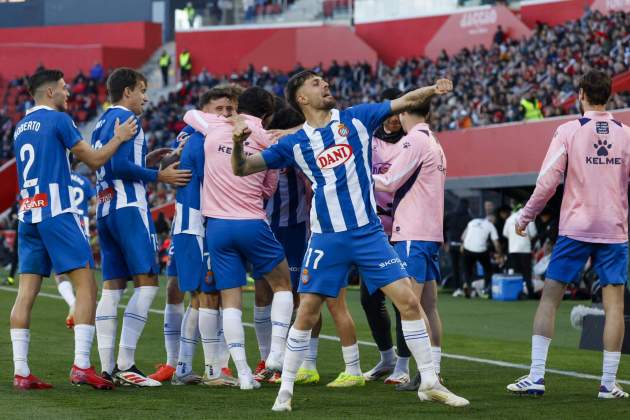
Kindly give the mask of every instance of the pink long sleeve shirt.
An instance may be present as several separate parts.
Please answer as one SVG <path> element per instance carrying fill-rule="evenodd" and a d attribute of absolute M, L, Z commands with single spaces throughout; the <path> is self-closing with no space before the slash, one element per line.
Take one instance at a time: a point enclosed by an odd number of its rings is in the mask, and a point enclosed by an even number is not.
<path fill-rule="evenodd" d="M 399 142 L 391 144 L 373 136 L 372 147 L 372 171 L 373 175 L 381 175 L 385 174 L 389 171 L 392 161 L 401 150 L 399 146 Z M 375 191 L 375 197 L 377 207 L 383 210 L 377 211 L 385 232 L 390 237 L 392 233 L 393 213 L 393 208 L 394 192 Z"/>
<path fill-rule="evenodd" d="M 421 123 L 414 126 L 396 145 L 400 147 L 400 152 L 394 157 L 388 170 L 385 174 L 373 175 L 376 191 L 394 192 L 394 217 L 392 235 L 392 242 L 412 240 L 443 242 L 444 189 L 446 177 L 446 159 L 441 146 L 426 123 Z"/>
<path fill-rule="evenodd" d="M 184 121 L 192 127 L 206 136 L 204 146 L 205 158 L 201 205 L 202 214 L 206 217 L 240 220 L 249 219 L 261 219 L 266 220 L 267 216 L 263 206 L 263 200 L 272 196 L 278 182 L 278 171 L 264 171 L 244 177 L 234 175 L 231 163 L 231 156 L 233 147 L 232 136 L 233 126 L 226 118 L 206 113 L 196 110 L 191 110 L 185 114 Z M 271 143 L 269 136 L 262 126 L 261 119 L 248 115 L 242 114 L 252 132 L 249 138 L 244 144 L 244 154 L 252 155 L 268 147 Z"/>
<path fill-rule="evenodd" d="M 615 120 L 609 112 L 591 112 L 584 113 L 583 118 L 565 123 L 558 127 L 552 140 L 538 177 L 535 191 L 522 211 L 518 221 L 518 226 L 523 228 L 540 213 L 563 179 L 565 184 L 560 216 L 559 234 L 580 241 L 595 243 L 622 243 L 628 241 L 628 185 L 630 173 L 630 128 Z"/>

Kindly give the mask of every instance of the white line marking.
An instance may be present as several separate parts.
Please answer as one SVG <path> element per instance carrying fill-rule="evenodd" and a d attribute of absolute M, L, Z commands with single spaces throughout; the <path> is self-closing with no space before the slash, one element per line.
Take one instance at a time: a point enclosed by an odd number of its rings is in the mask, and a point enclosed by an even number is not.
<path fill-rule="evenodd" d="M 446 353 L 442 353 L 442 357 L 476 363 L 524 370 L 529 370 L 530 366 L 526 365 L 496 360 Z M 600 380 L 599 376 L 572 371 L 567 371 L 547 368 L 545 373 L 549 373 L 583 379 Z M 40 292 L 39 296 L 62 300 L 64 299 L 58 295 L 44 292 Z M 340 342 L 339 337 L 320 334 L 320 338 L 331 341 Z M 358 340 L 358 344 L 371 347 L 376 347 L 376 343 Z M 0 290 L 17 293 L 17 288 L 8 287 L 4 286 L 0 286 Z M 156 309 L 150 309 L 149 312 L 163 315 L 165 311 Z M 630 385 L 630 381 L 617 379 L 617 383 Z M 253 328 L 255 324 L 244 322 L 242 325 Z M 127 305 L 119 305 L 119 307 L 125 308 Z"/>

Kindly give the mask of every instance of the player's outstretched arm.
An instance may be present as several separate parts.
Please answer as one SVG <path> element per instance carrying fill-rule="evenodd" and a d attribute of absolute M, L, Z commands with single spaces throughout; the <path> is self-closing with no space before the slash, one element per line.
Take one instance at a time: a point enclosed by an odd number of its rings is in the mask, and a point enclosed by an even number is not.
<path fill-rule="evenodd" d="M 409 92 L 401 97 L 391 101 L 391 110 L 392 114 L 400 113 L 412 108 L 428 100 L 435 95 L 443 95 L 453 90 L 453 83 L 448 79 L 438 79 L 435 85 L 420 88 L 413 91 Z"/>
<path fill-rule="evenodd" d="M 267 168 L 266 163 L 260 152 L 255 154 L 256 155 L 245 156 L 243 148 L 244 141 L 251 135 L 251 131 L 243 119 L 239 119 L 234 123 L 233 138 L 233 150 L 231 158 L 231 161 L 234 174 L 238 176 L 245 176 L 266 170 Z"/>
<path fill-rule="evenodd" d="M 117 118 L 114 130 L 114 135 L 106 145 L 99 149 L 93 149 L 86 141 L 81 141 L 74 146 L 71 151 L 78 159 L 86 164 L 93 170 L 97 170 L 107 162 L 114 154 L 118 149 L 121 144 L 131 139 L 136 135 L 138 128 L 135 116 L 130 116 L 122 125 Z"/>

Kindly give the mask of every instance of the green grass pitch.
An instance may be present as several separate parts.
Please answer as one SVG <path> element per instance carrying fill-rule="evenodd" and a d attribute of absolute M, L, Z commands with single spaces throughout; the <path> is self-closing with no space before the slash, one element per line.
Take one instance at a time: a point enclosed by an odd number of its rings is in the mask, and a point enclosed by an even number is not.
<path fill-rule="evenodd" d="M 65 328 L 64 321 L 67 308 L 62 300 L 41 296 L 33 310 L 30 365 L 33 372 L 56 386 L 52 391 L 15 392 L 11 385 L 13 369 L 8 319 L 16 293 L 1 288 L 0 293 L 0 325 L 3 332 L 0 336 L 0 418 L 80 418 L 84 419 L 123 418 L 155 419 L 162 418 L 276 418 L 292 416 L 296 418 L 403 418 L 420 417 L 430 418 L 529 419 L 572 419 L 583 418 L 630 419 L 630 401 L 598 401 L 596 397 L 599 384 L 597 380 L 547 374 L 547 394 L 541 398 L 510 396 L 505 389 L 506 383 L 527 372 L 523 369 L 497 366 L 445 357 L 442 362 L 442 371 L 449 387 L 472 402 L 469 408 L 455 409 L 432 403 L 421 403 L 414 393 L 400 393 L 381 383 L 368 383 L 365 387 L 333 390 L 324 386 L 344 368 L 339 342 L 321 339 L 318 368 L 322 377 L 320 384 L 311 386 L 296 386 L 292 413 L 275 414 L 270 411 L 277 391 L 277 386 L 265 384 L 260 390 L 216 389 L 199 386 L 174 387 L 168 384 L 155 389 L 118 388 L 112 392 L 96 391 L 86 387 L 73 387 L 67 379 L 73 355 L 72 333 Z M 439 306 L 444 325 L 443 351 L 447 353 L 521 364 L 529 364 L 531 324 L 536 302 L 505 302 L 456 299 L 441 293 Z M 548 368 L 600 376 L 602 355 L 598 352 L 578 350 L 579 332 L 569 325 L 569 313 L 574 302 L 564 302 L 559 312 L 557 334 L 550 351 Z M 151 313 L 137 351 L 137 365 L 146 373 L 151 372 L 154 365 L 165 360 L 161 314 Z M 372 341 L 356 290 L 349 290 L 348 297 L 360 341 Z M 360 345 L 362 370 L 367 371 L 379 358 L 374 346 Z M 254 366 L 258 359 L 254 330 L 246 326 L 246 341 L 250 366 Z M 623 355 L 618 379 L 630 381 L 630 355 Z M 244 322 L 252 322 L 253 292 L 245 293 Z M 195 357 L 196 372 L 202 372 L 203 362 L 202 349 L 199 345 Z M 323 334 L 335 335 L 333 323 L 326 313 Z M 46 280 L 42 289 L 46 293 L 57 294 L 53 281 Z M 164 288 L 152 307 L 162 311 L 164 304 Z M 95 347 L 91 358 L 98 368 L 98 357 Z M 129 297 L 128 293 L 123 298 L 124 304 Z"/>

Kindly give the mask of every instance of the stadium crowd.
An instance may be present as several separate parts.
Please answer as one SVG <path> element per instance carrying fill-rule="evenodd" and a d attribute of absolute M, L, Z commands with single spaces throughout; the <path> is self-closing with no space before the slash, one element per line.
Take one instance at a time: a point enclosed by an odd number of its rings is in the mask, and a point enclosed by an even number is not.
<path fill-rule="evenodd" d="M 526 97 L 537 101 L 545 118 L 578 112 L 575 97 L 576 88 L 574 75 L 587 71 L 589 64 L 613 75 L 622 73 L 630 69 L 630 14 L 619 12 L 604 15 L 597 11 L 587 11 L 581 19 L 552 27 L 541 23 L 530 38 L 518 40 L 499 30 L 491 47 L 480 46 L 463 50 L 451 56 L 444 52 L 435 60 L 424 57 L 401 59 L 392 68 L 380 62 L 374 70 L 368 63 L 355 64 L 334 62 L 326 69 L 319 65 L 316 70 L 322 72 L 330 83 L 332 94 L 338 98 L 341 106 L 376 100 L 383 89 L 394 86 L 404 91 L 413 86 L 426 85 L 440 76 L 450 76 L 458 87 L 454 95 L 435 99 L 434 114 L 441 116 L 433 122 L 436 131 L 453 130 L 522 120 L 526 117 L 520 101 Z M 282 72 L 264 67 L 257 71 L 252 65 L 245 71 L 220 76 L 211 74 L 205 69 L 189 80 L 183 82 L 181 88 L 149 106 L 143 120 L 144 130 L 149 133 L 149 147 L 166 147 L 183 127 L 178 115 L 193 107 L 200 91 L 224 83 L 236 83 L 244 87 L 259 86 L 277 95 L 281 95 L 289 77 L 303 69 L 299 62 L 291 72 Z M 72 82 L 69 112 L 78 123 L 85 122 L 96 115 L 103 106 L 105 72 L 101 69 L 87 74 L 79 73 Z M 11 157 L 11 138 L 15 121 L 7 113 L 7 100 L 6 95 L 0 113 L 0 138 L 2 142 L 0 161 L 4 161 Z M 9 84 L 19 91 L 14 97 L 15 108 L 21 115 L 30 105 L 22 79 L 16 79 Z M 609 109 L 630 107 L 630 91 L 614 94 L 609 103 Z"/>

